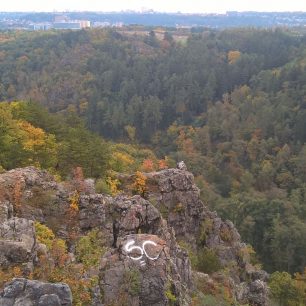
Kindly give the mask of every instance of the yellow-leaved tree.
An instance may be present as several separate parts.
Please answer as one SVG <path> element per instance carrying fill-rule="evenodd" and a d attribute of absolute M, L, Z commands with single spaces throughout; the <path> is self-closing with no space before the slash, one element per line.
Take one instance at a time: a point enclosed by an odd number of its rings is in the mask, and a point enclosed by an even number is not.
<path fill-rule="evenodd" d="M 5 169 L 10 169 L 25 166 L 32 165 L 45 168 L 50 168 L 55 166 L 57 162 L 57 146 L 55 136 L 47 133 L 43 130 L 34 126 L 25 120 L 19 120 L 14 118 L 14 115 L 20 106 L 19 102 L 7 103 L 2 102 L 0 105 L 0 162 L 1 166 Z"/>
<path fill-rule="evenodd" d="M 17 122 L 18 129 L 19 127 L 18 137 L 22 145 L 24 151 L 27 158 L 25 161 L 26 164 L 31 164 L 40 167 L 48 168 L 52 167 L 56 164 L 57 160 L 57 145 L 56 140 L 54 135 L 48 134 L 43 130 L 34 126 L 28 122 L 21 120 Z"/>
<path fill-rule="evenodd" d="M 241 52 L 237 50 L 232 50 L 228 52 L 228 60 L 229 64 L 234 64 L 241 56 Z"/>

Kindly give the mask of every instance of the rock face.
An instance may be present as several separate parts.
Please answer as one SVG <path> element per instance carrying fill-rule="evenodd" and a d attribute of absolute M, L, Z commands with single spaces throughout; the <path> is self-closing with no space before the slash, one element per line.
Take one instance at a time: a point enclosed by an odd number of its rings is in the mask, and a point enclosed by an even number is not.
<path fill-rule="evenodd" d="M 104 256 L 101 265 L 101 287 L 103 292 L 104 302 L 107 305 L 116 302 L 116 305 L 152 305 L 161 306 L 170 304 L 170 296 L 174 296 L 178 305 L 190 305 L 190 300 L 188 294 L 188 284 L 190 284 L 190 274 L 184 275 L 180 275 L 177 264 L 174 260 L 176 254 L 171 250 L 166 241 L 161 239 L 157 235 L 139 234 L 132 234 L 118 240 L 118 248 Z M 189 273 L 189 263 L 187 255 L 180 263 L 179 268 L 186 269 Z"/>
<path fill-rule="evenodd" d="M 138 196 L 131 197 L 122 195 L 114 198 L 102 195 L 93 194 L 88 196 L 81 196 L 79 205 L 80 209 L 80 214 L 79 214 L 81 230 L 85 232 L 94 228 L 99 228 L 104 234 L 109 245 L 110 246 L 117 247 L 117 241 L 118 237 L 122 237 L 128 234 L 141 232 L 154 234 L 164 236 L 168 230 L 166 222 L 162 218 L 158 210 L 146 200 Z"/>
<path fill-rule="evenodd" d="M 36 253 L 35 246 L 36 248 L 35 231 L 33 221 L 22 218 L 13 217 L 4 222 L 0 226 L 0 266 L 6 268 L 16 264 L 32 263 L 35 257 Z"/>
<path fill-rule="evenodd" d="M 0 224 L 4 223 L 5 222 L 10 218 L 13 216 L 13 209 L 12 204 L 8 201 L 2 201 L 0 207 Z"/>
<path fill-rule="evenodd" d="M 59 220 L 64 218 L 64 213 L 63 204 L 67 202 L 61 200 L 62 194 L 61 192 L 63 188 L 55 182 L 53 177 L 46 171 L 42 171 L 32 167 L 13 169 L 0 175 L 0 266 L 7 269 L 11 266 L 20 265 L 30 272 L 36 258 L 38 245 L 36 242 L 36 238 L 33 220 L 45 223 L 47 219 L 51 224 L 53 219 Z"/>
<path fill-rule="evenodd" d="M 161 212 L 163 216 L 168 222 L 168 226 L 174 228 L 176 239 L 187 243 L 195 252 L 204 247 L 215 251 L 222 266 L 231 270 L 229 281 L 231 285 L 232 291 L 237 301 L 241 303 L 249 303 L 252 305 L 268 305 L 268 291 L 266 282 L 268 277 L 266 272 L 257 269 L 251 265 L 249 255 L 247 251 L 247 245 L 241 241 L 239 234 L 230 220 L 223 221 L 218 216 L 216 212 L 211 212 L 200 199 L 200 191 L 194 183 L 194 178 L 192 174 L 186 170 L 186 166 L 182 164 L 178 164 L 178 169 L 168 169 L 156 172 L 146 174 L 148 187 L 147 199 Z M 124 185 L 128 186 L 133 177 L 122 177 L 122 181 Z M 233 262 L 236 269 L 232 270 Z"/>
<path fill-rule="evenodd" d="M 8 283 L 0 294 L 0 306 L 72 306 L 72 295 L 70 289 L 68 285 L 62 283 L 58 283 L 54 284 L 37 281 L 28 280 L 23 278 L 12 279 L 12 282 Z"/>
<path fill-rule="evenodd" d="M 84 234 L 93 229 L 98 229 L 103 235 L 106 245 L 110 250 L 101 261 L 109 263 L 101 268 L 100 275 L 100 289 L 103 293 L 101 302 L 106 304 L 115 296 L 111 293 L 121 289 L 122 276 L 133 277 L 133 273 L 139 275 L 140 285 L 139 293 L 136 294 L 132 278 L 131 287 L 122 292 L 128 305 L 144 305 L 148 301 L 152 301 L 147 305 L 167 305 L 169 297 L 165 293 L 172 294 L 183 305 L 190 303 L 189 290 L 192 286 L 190 262 L 187 253 L 177 245 L 173 230 L 167 224 L 156 207 L 148 201 L 137 195 L 133 196 L 121 195 L 114 197 L 92 193 L 92 189 L 88 194 L 81 193 L 78 202 L 79 211 L 77 220 L 74 220 L 80 234 Z M 22 258 L 13 260 L 14 264 L 27 260 L 33 260 L 39 247 L 35 241 L 35 232 L 33 228 L 33 219 L 47 224 L 59 237 L 68 238 L 69 224 L 66 213 L 69 208 L 71 196 L 74 192 L 73 187 L 68 184 L 56 184 L 47 173 L 31 167 L 10 171 L 0 176 L 2 183 L 2 219 L 6 221 L 0 225 L 7 229 L 7 224 L 15 224 L 17 220 L 22 220 L 31 227 L 32 232 L 23 227 L 23 231 L 18 230 L 18 243 L 24 245 L 25 251 Z M 144 246 L 147 253 L 150 257 L 152 247 L 160 249 L 161 255 L 149 263 L 145 269 L 127 255 L 123 248 L 124 242 L 129 237 L 140 243 L 148 241 Z M 115 271 L 120 277 L 114 278 L 111 271 Z M 17 191 L 18 191 L 18 198 L 12 196 Z M 17 249 L 13 249 L 13 254 L 18 253 Z M 13 234 L 6 235 L 8 240 Z M 30 232 L 32 233 L 32 241 L 29 237 Z M 23 218 L 11 217 L 17 215 Z M 133 270 L 130 276 L 128 270 Z M 32 258 L 26 258 L 27 254 Z"/>
<path fill-rule="evenodd" d="M 167 220 L 169 225 L 174 228 L 177 239 L 183 239 L 195 245 L 197 234 L 203 218 L 204 206 L 199 197 L 199 190 L 194 183 L 194 178 L 192 174 L 186 171 L 177 169 L 169 169 L 158 172 L 148 174 L 148 200 L 154 204 Z M 157 190 L 152 186 L 158 186 Z"/>
<path fill-rule="evenodd" d="M 231 221 L 222 221 L 215 212 L 211 212 L 200 199 L 199 190 L 195 185 L 193 175 L 186 170 L 185 164 L 179 164 L 180 169 L 169 169 L 146 174 L 147 181 L 146 200 L 138 195 L 131 195 L 128 187 L 122 195 L 114 197 L 94 193 L 93 180 L 73 183 L 58 183 L 45 171 L 38 170 L 32 167 L 12 170 L 0 175 L 0 266 L 10 267 L 18 263 L 35 264 L 36 250 L 42 246 L 36 243 L 33 221 L 44 223 L 58 236 L 69 241 L 69 232 L 72 221 L 74 230 L 83 236 L 93 229 L 99 230 L 104 238 L 106 247 L 110 250 L 101 259 L 98 290 L 102 293 L 94 305 L 164 305 L 190 305 L 190 298 L 194 285 L 188 253 L 178 245 L 177 241 L 188 244 L 195 254 L 203 248 L 208 248 L 216 253 L 222 266 L 230 271 L 227 280 L 235 300 L 241 303 L 260 306 L 268 305 L 267 298 L 267 274 L 251 265 L 246 245 L 240 241 L 240 236 Z M 65 305 L 61 296 L 57 292 L 41 290 L 42 294 L 35 301 L 36 305 Z M 79 186 L 83 188 L 78 197 L 78 214 L 72 219 L 68 217 L 71 198 Z M 28 298 L 30 291 L 21 290 L 15 304 L 0 304 L 1 305 L 33 305 L 16 303 L 18 299 Z M 133 182 L 133 176 L 120 176 L 123 189 Z M 209 284 L 215 277 L 224 278 L 224 275 L 203 277 Z M 2 291 L 1 298 L 7 298 Z M 72 244 L 70 252 L 74 251 Z M 236 268 L 232 269 L 233 263 Z"/>
<path fill-rule="evenodd" d="M 120 196 L 113 198 L 100 195 L 81 196 L 80 203 L 80 225 L 83 231 L 98 228 L 102 231 L 108 245 L 112 250 L 104 255 L 101 262 L 100 283 L 104 304 L 109 305 L 114 301 L 119 305 L 166 305 L 170 304 L 165 292 L 173 291 L 179 305 L 189 305 L 190 299 L 188 292 L 192 286 L 190 262 L 187 253 L 178 246 L 172 229 L 168 227 L 167 223 L 161 216 L 158 210 L 149 202 L 139 196 Z M 121 300 L 118 303 L 118 296 Z"/>

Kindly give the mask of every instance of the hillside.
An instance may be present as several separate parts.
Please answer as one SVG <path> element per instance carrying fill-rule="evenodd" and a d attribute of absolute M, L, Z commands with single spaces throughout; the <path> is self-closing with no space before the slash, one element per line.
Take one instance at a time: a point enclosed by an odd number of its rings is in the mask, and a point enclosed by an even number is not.
<path fill-rule="evenodd" d="M 222 98 L 223 94 L 230 92 L 239 86 L 249 84 L 251 79 L 261 71 L 280 67 L 302 52 L 305 38 L 294 33 L 277 30 L 253 30 L 241 29 L 224 31 L 204 31 L 200 34 L 192 35 L 182 41 L 177 37 L 178 33 L 152 31 L 146 35 L 128 35 L 125 31 L 99 30 L 36 33 L 18 32 L 10 34 L 2 33 L 4 42 L 0 44 L 0 100 L 32 100 L 46 105 L 50 110 L 57 112 L 72 108 L 85 119 L 89 128 L 108 138 L 122 139 L 127 136 L 124 127 L 131 126 L 135 129 L 137 139 L 148 144 L 157 131 L 166 129 L 176 120 L 181 124 L 190 124 L 199 115 L 206 112 L 209 104 Z"/>
<path fill-rule="evenodd" d="M 300 306 L 305 304 L 306 230 L 305 180 L 306 176 L 305 141 L 306 66 L 305 37 L 298 30 L 278 29 L 268 30 L 240 29 L 219 31 L 203 29 L 195 33 L 158 28 L 153 31 L 144 31 L 136 27 L 120 30 L 92 30 L 53 32 L 0 32 L 0 101 L 0 155 L 0 171 L 4 175 L 17 168 L 31 166 L 48 170 L 59 183 L 93 177 L 97 193 L 108 194 L 113 197 L 123 192 L 127 198 L 137 192 L 159 211 L 160 220 L 168 220 L 167 226 L 174 229 L 177 242 L 189 257 L 192 270 L 209 274 L 209 276 L 198 275 L 205 284 L 204 295 L 217 300 L 203 305 L 237 302 L 264 305 L 245 298 L 244 291 L 249 296 L 252 281 L 258 280 L 257 276 L 253 279 L 246 263 L 240 261 L 241 249 L 249 254 L 248 263 L 260 271 L 260 266 L 271 275 L 269 282 L 271 304 Z M 171 186 L 166 186 L 164 191 L 158 191 L 158 181 L 150 185 L 154 171 L 167 171 L 183 160 L 194 175 L 195 184 L 202 190 L 199 195 L 194 184 L 189 188 L 190 179 L 180 178 L 184 182 L 183 192 L 189 196 L 180 196 L 181 189 L 175 191 L 175 200 L 171 194 L 161 205 L 161 199 Z M 157 235 L 155 231 L 141 228 L 139 233 L 133 229 L 128 234 L 135 235 L 140 234 Z M 69 252 L 74 252 L 74 247 L 51 226 L 54 237 L 65 239 Z M 208 239 L 214 218 L 218 218 L 214 239 Z M 224 282 L 215 278 L 215 269 L 220 267 L 221 262 L 222 278 L 229 275 Z M 151 240 L 163 246 L 169 237 L 161 236 L 161 240 Z M 190 290 L 189 274 L 185 271 L 183 277 Z M 222 240 L 224 255 L 214 243 Z M 221 261 L 223 255 L 232 263 L 233 268 Z M 178 288 L 182 295 L 191 298 L 184 288 Z M 249 246 L 242 247 L 238 232 Z M 112 200 L 120 206 L 128 200 Z M 260 281 L 267 282 L 266 276 L 260 273 Z M 168 305 L 175 290 L 167 295 Z M 112 252 L 117 259 L 117 245 Z M 89 232 L 83 231 L 80 236 L 86 236 Z M 226 233 L 219 239 L 224 227 Z M 42 218 L 42 224 L 49 226 Z M 199 237 L 200 227 L 203 235 Z"/>

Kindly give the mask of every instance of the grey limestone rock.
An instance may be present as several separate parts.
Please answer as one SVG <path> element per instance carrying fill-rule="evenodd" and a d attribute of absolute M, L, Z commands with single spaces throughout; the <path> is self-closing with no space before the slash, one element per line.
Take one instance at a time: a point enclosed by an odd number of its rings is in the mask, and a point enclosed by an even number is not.
<path fill-rule="evenodd" d="M 70 289 L 68 285 L 63 283 L 46 283 L 38 281 L 33 280 L 29 280 L 22 278 L 17 278 L 8 283 L 0 293 L 0 305 L 13 306 L 72 306 L 72 295 Z"/>
<path fill-rule="evenodd" d="M 234 264 L 237 268 L 230 271 L 229 278 L 233 294 L 239 302 L 260 306 L 268 305 L 267 292 L 267 274 L 251 265 L 249 256 L 245 251 L 246 247 L 232 222 L 220 220 L 216 212 L 210 211 L 200 198 L 200 192 L 194 181 L 192 173 L 188 172 L 185 164 L 181 162 L 177 169 L 169 169 L 145 174 L 147 179 L 147 188 L 146 199 L 136 195 L 128 194 L 134 177 L 125 175 L 118 176 L 126 193 L 115 197 L 94 193 L 93 180 L 84 180 L 85 191 L 80 193 L 78 217 L 75 222 L 80 234 L 84 235 L 94 228 L 101 232 L 110 251 L 102 258 L 100 273 L 100 289 L 103 289 L 102 295 L 106 301 L 112 300 L 117 292 L 132 305 L 167 305 L 168 301 L 166 290 L 178 298 L 177 305 L 189 305 L 189 291 L 193 286 L 190 264 L 187 253 L 179 247 L 177 241 L 187 243 L 195 252 L 204 247 L 214 250 L 224 268 L 229 268 Z M 24 263 L 31 266 L 38 250 L 41 254 L 47 251 L 35 241 L 35 234 L 32 220 L 53 225 L 52 229 L 59 238 L 68 239 L 67 217 L 66 213 L 75 187 L 68 183 L 58 183 L 45 171 L 29 167 L 21 169 L 17 169 L 0 174 L 0 264 L 8 267 L 16 263 Z M 159 258 L 152 261 L 145 259 L 145 267 L 134 260 L 123 250 L 128 239 L 135 239 L 134 251 L 139 250 L 147 239 L 154 243 L 145 245 L 149 252 L 153 249 L 162 250 Z M 13 304 L 12 299 L 2 293 L 0 305 L 32 305 L 32 298 L 28 291 L 23 290 Z M 58 301 L 54 294 L 58 296 L 62 304 L 63 299 L 56 293 L 43 290 L 36 302 L 41 304 L 48 300 L 56 306 Z M 127 288 L 122 282 L 123 277 L 134 277 L 139 275 L 140 285 Z M 17 206 L 19 200 L 23 203 L 17 218 L 13 208 Z M 16 190 L 19 194 L 19 199 L 15 199 Z M 12 285 L 5 292 L 12 291 Z M 152 251 L 152 259 L 156 254 Z M 19 288 L 16 283 L 13 288 Z M 209 275 L 208 282 L 212 281 Z M 127 271 L 133 272 L 126 275 Z"/>
<path fill-rule="evenodd" d="M 177 305 L 190 305 L 190 298 L 188 292 L 191 286 L 190 279 L 190 265 L 187 255 L 185 267 L 179 267 L 186 269 L 185 275 L 178 272 L 179 268 L 175 259 L 175 254 L 166 241 L 155 235 L 141 234 L 132 234 L 119 239 L 118 244 L 118 248 L 109 253 L 104 256 L 101 262 L 101 288 L 103 292 L 104 303 L 107 305 L 115 301 L 120 304 L 124 300 L 127 305 L 136 305 L 165 306 L 170 304 L 167 293 L 171 292 L 177 299 Z"/>
<path fill-rule="evenodd" d="M 36 255 L 36 249 L 35 251 L 36 242 L 34 225 L 33 221 L 21 218 L 13 217 L 4 222 L 0 224 L 0 265 L 3 267 L 8 267 L 12 265 L 32 262 Z"/>
<path fill-rule="evenodd" d="M 6 221 L 13 216 L 13 208 L 12 204 L 8 201 L 5 201 L 1 202 L 0 200 L 0 224 L 1 224 Z"/>
<path fill-rule="evenodd" d="M 204 203 L 200 200 L 200 192 L 195 184 L 193 175 L 183 166 L 178 166 L 177 169 L 169 169 L 145 174 L 147 178 L 148 190 L 147 199 L 151 203 L 162 213 L 163 217 L 167 220 L 168 226 L 173 228 L 177 240 L 183 241 L 189 245 L 196 253 L 200 248 L 205 247 L 214 250 L 217 255 L 222 266 L 231 268 L 233 264 L 238 268 L 231 271 L 229 281 L 232 285 L 232 294 L 237 297 L 237 301 L 254 305 L 268 305 L 268 301 L 267 286 L 266 282 L 267 278 L 265 272 L 257 269 L 251 265 L 246 244 L 242 242 L 239 234 L 232 222 L 228 220 L 224 221 L 218 217 L 217 212 L 211 212 Z M 132 178 L 125 177 L 122 181 L 127 185 Z M 256 281 L 260 281 L 261 287 L 253 285 Z M 262 304 L 256 304 L 257 295 Z M 250 278 L 253 282 L 248 282 Z"/>

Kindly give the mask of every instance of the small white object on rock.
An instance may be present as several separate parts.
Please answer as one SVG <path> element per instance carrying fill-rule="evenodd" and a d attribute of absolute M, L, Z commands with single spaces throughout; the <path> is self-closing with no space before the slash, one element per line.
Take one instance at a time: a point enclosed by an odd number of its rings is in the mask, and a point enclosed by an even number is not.
<path fill-rule="evenodd" d="M 185 171 L 187 171 L 187 167 L 184 161 L 181 161 L 177 163 L 177 169 Z"/>

